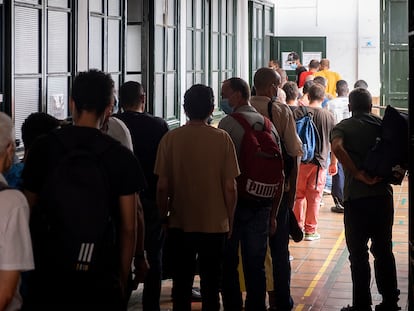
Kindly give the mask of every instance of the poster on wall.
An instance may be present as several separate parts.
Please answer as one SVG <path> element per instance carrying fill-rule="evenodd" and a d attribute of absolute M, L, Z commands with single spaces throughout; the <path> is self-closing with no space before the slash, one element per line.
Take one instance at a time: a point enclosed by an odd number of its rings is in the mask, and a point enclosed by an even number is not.
<path fill-rule="evenodd" d="M 283 52 L 281 53 L 282 57 L 281 64 L 282 62 L 282 68 L 285 70 L 292 70 L 292 68 L 290 66 L 290 62 L 288 60 L 288 55 L 292 52 L 290 51 L 288 52 Z"/>
<path fill-rule="evenodd" d="M 66 106 L 64 100 L 64 95 L 62 94 L 55 94 L 50 96 L 50 98 L 48 108 L 48 114 L 49 114 L 60 120 L 66 119 L 67 115 L 66 110 Z"/>
<path fill-rule="evenodd" d="M 322 58 L 322 52 L 303 52 L 303 58 L 302 65 L 309 69 L 309 64 L 311 60 L 316 60 L 320 61 Z"/>

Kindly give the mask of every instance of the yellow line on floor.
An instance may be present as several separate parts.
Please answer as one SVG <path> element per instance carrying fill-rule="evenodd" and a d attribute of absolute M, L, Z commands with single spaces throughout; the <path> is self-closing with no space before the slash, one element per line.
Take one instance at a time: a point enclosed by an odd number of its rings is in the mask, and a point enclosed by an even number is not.
<path fill-rule="evenodd" d="M 320 269 L 311 282 L 304 294 L 304 297 L 310 297 L 312 293 L 321 277 L 322 277 L 333 258 L 344 239 L 344 230 L 343 230 L 337 240 L 335 244 L 331 250 L 327 258 Z M 295 311 L 302 311 L 305 305 L 303 304 L 299 304 L 295 309 Z"/>

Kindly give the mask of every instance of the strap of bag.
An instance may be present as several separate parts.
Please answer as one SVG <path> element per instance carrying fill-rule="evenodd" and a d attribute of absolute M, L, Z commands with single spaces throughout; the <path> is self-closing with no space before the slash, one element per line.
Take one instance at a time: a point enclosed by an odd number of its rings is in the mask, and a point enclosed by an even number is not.
<path fill-rule="evenodd" d="M 0 191 L 6 190 L 7 189 L 11 189 L 9 186 L 2 182 L 0 182 Z"/>
<path fill-rule="evenodd" d="M 267 106 L 268 111 L 268 115 L 270 120 L 273 121 L 272 108 L 273 104 L 273 100 L 270 100 L 268 103 L 268 108 Z"/>

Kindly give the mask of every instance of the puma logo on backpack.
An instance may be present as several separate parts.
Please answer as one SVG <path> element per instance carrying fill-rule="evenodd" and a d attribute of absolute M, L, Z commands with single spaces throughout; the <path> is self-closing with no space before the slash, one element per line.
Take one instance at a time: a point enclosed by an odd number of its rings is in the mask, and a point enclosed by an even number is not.
<path fill-rule="evenodd" d="M 259 131 L 250 125 L 241 113 L 234 113 L 230 115 L 243 126 L 245 132 L 241 144 L 239 163 L 241 174 L 237 179 L 238 189 L 240 195 L 250 197 L 257 199 L 273 199 L 279 188 L 283 186 L 284 179 L 282 155 L 278 145 L 272 138 L 271 123 L 269 119 L 264 116 L 264 123 Z"/>

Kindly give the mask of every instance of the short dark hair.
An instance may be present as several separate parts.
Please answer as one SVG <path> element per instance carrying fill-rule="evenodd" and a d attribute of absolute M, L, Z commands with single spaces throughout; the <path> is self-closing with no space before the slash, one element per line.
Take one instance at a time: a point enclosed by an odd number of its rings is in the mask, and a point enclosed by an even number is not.
<path fill-rule="evenodd" d="M 354 88 L 361 88 L 368 89 L 368 85 L 366 81 L 361 79 L 362 80 L 357 80 L 354 85 Z"/>
<path fill-rule="evenodd" d="M 113 93 L 114 89 L 114 82 L 111 77 L 111 75 L 96 69 L 92 69 L 88 71 L 78 73 L 73 82 L 71 93 L 72 99 L 74 100 L 76 109 L 79 112 L 86 111 L 91 112 L 95 112 L 97 116 L 101 116 L 113 99 L 114 95 Z"/>
<path fill-rule="evenodd" d="M 311 86 L 315 84 L 316 83 L 312 80 L 309 80 L 305 82 L 302 90 L 303 94 L 307 94 L 308 93 Z"/>
<path fill-rule="evenodd" d="M 318 60 L 312 59 L 314 60 L 311 60 L 309 64 L 309 68 L 316 69 L 318 69 L 320 65 L 320 62 Z"/>
<path fill-rule="evenodd" d="M 254 86 L 256 90 L 261 90 L 266 87 L 270 85 L 274 82 L 276 83 L 276 86 L 279 86 L 281 82 L 281 78 L 278 72 L 277 72 L 270 68 L 266 67 L 263 67 L 258 69 L 254 75 Z"/>
<path fill-rule="evenodd" d="M 315 84 L 311 86 L 309 90 L 308 95 L 310 101 L 319 100 L 323 100 L 325 96 L 325 91 L 323 86 L 319 84 L 315 83 Z"/>
<path fill-rule="evenodd" d="M 120 88 L 119 93 L 119 99 L 121 108 L 125 109 L 126 108 L 130 108 L 135 106 L 139 103 L 140 97 L 144 94 L 144 90 L 141 84 L 137 82 L 133 81 L 128 81 L 123 84 Z"/>
<path fill-rule="evenodd" d="M 250 88 L 247 82 L 240 78 L 236 77 L 232 77 L 224 81 L 224 82 L 228 81 L 230 87 L 233 91 L 240 92 L 243 99 L 248 100 L 249 100 L 250 96 Z"/>
<path fill-rule="evenodd" d="M 338 95 L 339 96 L 346 96 L 349 90 L 348 87 L 348 83 L 344 80 L 338 80 L 336 84 L 336 92 Z"/>
<path fill-rule="evenodd" d="M 293 100 L 297 99 L 297 98 L 299 94 L 298 86 L 297 86 L 296 82 L 291 81 L 287 81 L 282 88 L 286 94 L 286 101 Z"/>
<path fill-rule="evenodd" d="M 35 140 L 40 136 L 47 134 L 53 130 L 59 127 L 61 123 L 58 119 L 46 113 L 42 112 L 37 112 L 29 115 L 24 121 L 21 127 L 22 138 L 24 145 L 25 149 L 29 149 L 32 145 Z"/>
<path fill-rule="evenodd" d="M 209 117 L 211 112 L 214 107 L 214 95 L 213 91 L 211 87 L 200 84 L 192 85 L 185 93 L 184 98 L 184 109 L 186 113 L 190 120 L 204 120 Z"/>
<path fill-rule="evenodd" d="M 318 76 L 314 77 L 313 81 L 315 82 L 313 83 L 319 84 L 325 87 L 326 87 L 327 83 L 327 79 L 325 77 L 321 76 Z"/>
<path fill-rule="evenodd" d="M 366 89 L 360 87 L 353 90 L 349 95 L 349 100 L 350 110 L 353 112 L 358 112 L 367 113 L 371 111 L 372 105 L 372 97 L 369 91 Z"/>

